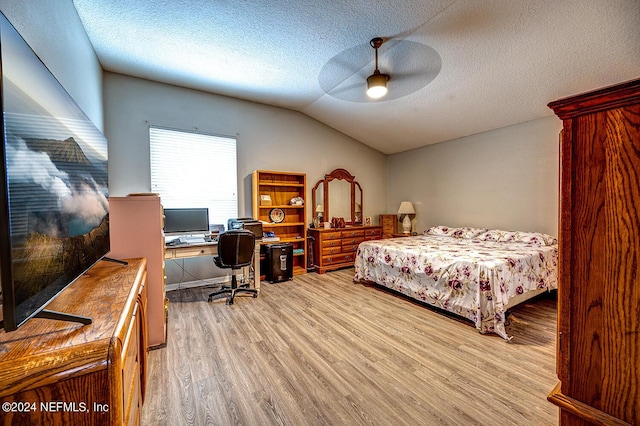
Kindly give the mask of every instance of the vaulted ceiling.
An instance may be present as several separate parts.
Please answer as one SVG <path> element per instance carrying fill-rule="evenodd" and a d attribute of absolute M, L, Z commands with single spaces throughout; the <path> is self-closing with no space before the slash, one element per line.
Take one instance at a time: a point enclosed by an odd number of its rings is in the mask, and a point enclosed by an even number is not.
<path fill-rule="evenodd" d="M 176 0 L 73 0 L 76 8 L 101 63 L 105 70 L 300 111 L 382 152 L 394 153 L 551 115 L 546 103 L 566 96 L 640 77 L 640 1 L 636 0 Z M 374 51 L 368 42 L 376 36 L 386 39 L 379 51 L 379 70 L 390 75 L 388 95 L 378 101 L 366 98 L 366 78 L 375 68 Z"/>

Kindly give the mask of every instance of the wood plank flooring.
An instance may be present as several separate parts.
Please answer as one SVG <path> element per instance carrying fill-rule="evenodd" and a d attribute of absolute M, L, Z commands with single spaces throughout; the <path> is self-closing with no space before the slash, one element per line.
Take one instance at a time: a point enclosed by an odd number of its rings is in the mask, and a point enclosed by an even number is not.
<path fill-rule="evenodd" d="M 193 288 L 169 292 L 168 347 L 149 352 L 147 393 L 142 412 L 142 425 L 557 425 L 557 408 L 546 401 L 546 396 L 556 383 L 555 359 L 556 303 L 551 295 L 518 306 L 510 317 L 509 334 L 515 337 L 508 343 L 496 335 L 480 335 L 470 323 L 442 314 L 380 289 L 352 282 L 353 268 L 320 275 L 313 273 L 295 277 L 294 281 L 272 284 L 263 282 L 259 298 L 239 296 L 233 306 L 226 306 L 223 299 L 207 304 L 208 288 Z"/>

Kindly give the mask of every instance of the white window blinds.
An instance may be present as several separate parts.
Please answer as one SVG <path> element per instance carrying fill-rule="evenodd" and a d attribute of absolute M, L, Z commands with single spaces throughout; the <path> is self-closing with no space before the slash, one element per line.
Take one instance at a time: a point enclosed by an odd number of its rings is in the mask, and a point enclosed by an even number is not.
<path fill-rule="evenodd" d="M 236 138 L 224 137 L 186 131 L 174 130 L 150 126 L 151 191 L 159 194 L 164 208 L 190 208 L 207 207 L 209 211 L 209 223 L 226 225 L 228 218 L 237 217 L 237 179 Z"/>

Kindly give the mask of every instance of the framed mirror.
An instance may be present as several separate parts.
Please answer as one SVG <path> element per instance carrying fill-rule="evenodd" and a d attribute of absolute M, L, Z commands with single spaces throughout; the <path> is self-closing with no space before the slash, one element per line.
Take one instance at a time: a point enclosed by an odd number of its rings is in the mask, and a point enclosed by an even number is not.
<path fill-rule="evenodd" d="M 363 193 L 360 184 L 356 181 L 354 176 L 344 169 L 335 169 L 330 173 L 325 175 L 324 178 L 318 181 L 312 190 L 312 200 L 314 208 L 314 219 L 321 214 L 323 219 L 319 222 L 330 221 L 332 217 L 340 217 L 344 218 L 347 225 L 362 225 L 362 207 Z"/>

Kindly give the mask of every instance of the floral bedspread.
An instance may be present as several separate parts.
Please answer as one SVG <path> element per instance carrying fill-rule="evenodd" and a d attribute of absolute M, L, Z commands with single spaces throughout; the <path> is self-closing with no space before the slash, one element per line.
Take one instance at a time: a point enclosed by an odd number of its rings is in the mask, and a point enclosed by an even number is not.
<path fill-rule="evenodd" d="M 501 242 L 476 238 L 457 238 L 450 236 L 423 235 L 411 237 L 367 241 L 360 244 L 355 262 L 355 281 L 371 281 L 473 321 L 480 333 L 495 333 L 509 341 L 505 328 L 505 307 L 513 296 L 536 290 L 557 288 L 557 268 L 558 244 L 547 245 L 530 242 Z"/>

